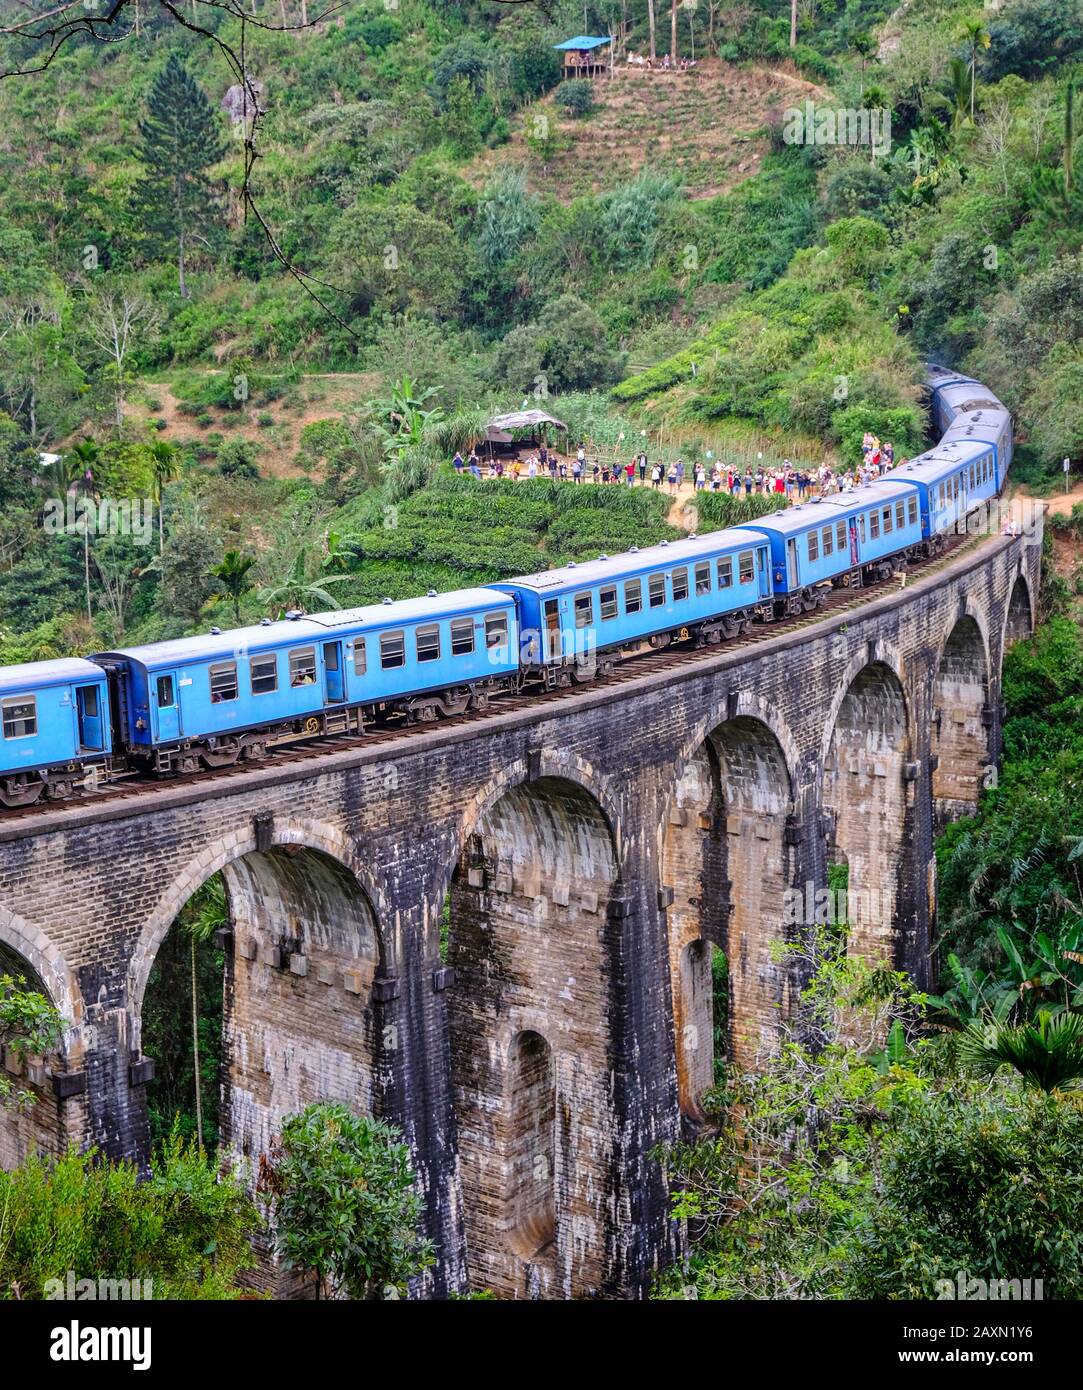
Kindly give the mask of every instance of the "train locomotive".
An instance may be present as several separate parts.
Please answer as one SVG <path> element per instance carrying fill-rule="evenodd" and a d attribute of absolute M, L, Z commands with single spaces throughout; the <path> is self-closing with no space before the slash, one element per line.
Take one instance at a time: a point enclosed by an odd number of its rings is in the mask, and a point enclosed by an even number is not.
<path fill-rule="evenodd" d="M 11 807 L 70 797 L 132 774 L 179 775 L 263 758 L 276 746 L 330 735 L 358 735 L 387 719 L 421 723 L 482 708 L 506 693 L 552 689 L 597 679 L 625 657 L 683 641 L 705 647 L 821 606 L 832 591 L 885 579 L 915 559 L 940 553 L 947 536 L 1000 494 L 1011 463 L 1012 417 L 985 385 L 935 366 L 930 370 L 932 413 L 942 437 L 934 447 L 867 486 L 793 506 L 742 525 L 469 589 L 312 615 L 292 613 L 254 626 L 67 659 L 0 668 L 0 805 Z"/>

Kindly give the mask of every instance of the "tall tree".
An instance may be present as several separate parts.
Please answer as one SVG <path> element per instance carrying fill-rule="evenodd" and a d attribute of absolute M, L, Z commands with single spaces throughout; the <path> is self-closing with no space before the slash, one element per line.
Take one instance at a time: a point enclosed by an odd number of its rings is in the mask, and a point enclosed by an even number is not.
<path fill-rule="evenodd" d="M 790 27 L 790 48 L 796 47 L 797 41 L 798 13 L 798 0 L 791 0 Z"/>
<path fill-rule="evenodd" d="M 119 439 L 123 428 L 125 395 L 128 378 L 127 365 L 137 337 L 145 339 L 157 332 L 163 313 L 148 298 L 134 290 L 123 287 L 115 291 L 102 291 L 91 300 L 85 322 L 88 335 L 105 358 L 108 365 L 108 375 L 112 378 L 116 431 Z"/>
<path fill-rule="evenodd" d="M 649 56 L 652 61 L 656 60 L 657 56 L 656 45 L 656 23 L 655 0 L 647 0 L 648 21 L 649 31 Z"/>
<path fill-rule="evenodd" d="M 991 39 L 981 19 L 971 19 L 964 22 L 960 31 L 960 37 L 966 44 L 969 50 L 970 86 L 970 117 L 973 124 L 975 113 L 976 61 L 978 48 L 989 48 Z"/>
<path fill-rule="evenodd" d="M 672 0 L 671 7 L 671 34 L 670 51 L 671 63 L 676 65 L 678 58 L 678 20 L 677 16 L 678 8 L 678 0 Z"/>
<path fill-rule="evenodd" d="M 163 440 L 158 440 L 150 447 L 154 493 L 159 523 L 159 552 L 164 554 L 164 538 L 162 498 L 164 486 L 178 477 L 180 465 L 181 450 L 175 445 Z"/>
<path fill-rule="evenodd" d="M 176 252 L 181 298 L 190 297 L 185 270 L 192 243 L 205 240 L 219 218 L 219 192 L 207 171 L 221 160 L 227 150 L 217 128 L 215 113 L 200 87 L 173 54 L 155 78 L 148 100 L 148 115 L 139 125 L 141 139 L 139 156 L 145 171 L 134 190 L 134 205 L 149 239 Z"/>

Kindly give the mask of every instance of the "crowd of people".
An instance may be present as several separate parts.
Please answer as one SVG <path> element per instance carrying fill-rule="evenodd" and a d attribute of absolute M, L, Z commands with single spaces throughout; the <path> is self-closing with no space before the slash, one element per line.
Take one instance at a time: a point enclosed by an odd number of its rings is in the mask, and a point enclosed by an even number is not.
<path fill-rule="evenodd" d="M 800 502 L 811 496 L 847 492 L 874 481 L 894 467 L 894 447 L 867 432 L 862 443 L 863 463 L 840 474 L 827 465 L 817 468 L 795 466 L 788 458 L 776 467 L 728 465 L 720 461 L 699 461 L 686 465 L 682 458 L 651 463 L 644 450 L 628 463 L 588 458 L 585 443 L 580 443 L 573 457 L 563 456 L 543 444 L 523 458 L 490 458 L 483 464 L 472 449 L 466 457 L 457 451 L 452 463 L 458 474 L 468 473 L 477 478 L 546 478 L 580 484 L 647 486 L 676 497 L 688 483 L 696 491 L 725 492 L 733 496 L 778 495 L 790 502 Z"/>

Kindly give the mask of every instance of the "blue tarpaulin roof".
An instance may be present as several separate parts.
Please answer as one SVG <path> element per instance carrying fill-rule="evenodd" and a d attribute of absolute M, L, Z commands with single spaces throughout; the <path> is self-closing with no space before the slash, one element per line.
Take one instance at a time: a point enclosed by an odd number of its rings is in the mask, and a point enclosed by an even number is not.
<path fill-rule="evenodd" d="M 559 50 L 588 50 L 610 43 L 609 37 L 595 37 L 579 35 L 553 47 Z"/>

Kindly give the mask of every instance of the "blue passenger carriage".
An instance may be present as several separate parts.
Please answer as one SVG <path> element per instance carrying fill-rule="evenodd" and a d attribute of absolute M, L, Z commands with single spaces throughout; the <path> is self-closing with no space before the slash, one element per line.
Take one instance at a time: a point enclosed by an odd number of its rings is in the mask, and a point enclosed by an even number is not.
<path fill-rule="evenodd" d="M 52 799 L 69 795 L 76 784 L 94 781 L 111 767 L 111 733 L 105 671 L 88 660 L 70 658 L 0 668 L 0 717 L 3 726 L 0 741 L 0 803 L 10 806 L 31 804 L 47 791 Z"/>
<path fill-rule="evenodd" d="M 1011 413 L 988 388 L 970 378 L 951 373 L 942 368 L 932 368 L 930 372 L 931 397 L 934 420 L 941 437 L 940 444 L 959 443 L 983 443 L 992 445 L 998 492 L 1003 486 L 1011 463 L 1013 443 Z"/>
<path fill-rule="evenodd" d="M 111 672 L 119 738 L 129 754 L 161 771 L 194 771 L 201 764 L 215 767 L 264 754 L 268 746 L 321 733 L 363 733 L 366 717 L 394 713 L 421 720 L 483 704 L 494 690 L 516 684 L 517 627 L 513 601 L 488 589 L 474 589 L 303 617 L 102 654 L 97 659 Z"/>
<path fill-rule="evenodd" d="M 693 637 L 701 645 L 745 630 L 757 616 L 769 619 L 772 615 L 767 539 L 735 527 L 699 537 L 693 536 L 580 564 L 573 563 L 539 574 L 520 577 L 492 586 L 516 598 L 522 631 L 521 659 L 524 676 L 542 678 L 547 685 L 565 685 L 605 672 L 620 655 L 637 651 L 646 643 L 656 648 Z"/>
<path fill-rule="evenodd" d="M 945 536 L 952 531 L 965 532 L 967 517 L 995 500 L 999 490 L 997 475 L 995 445 L 984 442 L 950 442 L 941 444 L 892 471 L 890 478 L 894 481 L 916 487 L 919 493 L 923 534 L 933 550 L 941 548 Z"/>
<path fill-rule="evenodd" d="M 770 543 L 776 616 L 812 611 L 822 604 L 832 587 L 858 586 L 872 579 L 886 577 L 902 566 L 921 547 L 922 537 L 916 489 L 890 481 L 885 481 L 785 509 L 748 523 L 748 531 L 765 533 Z"/>

